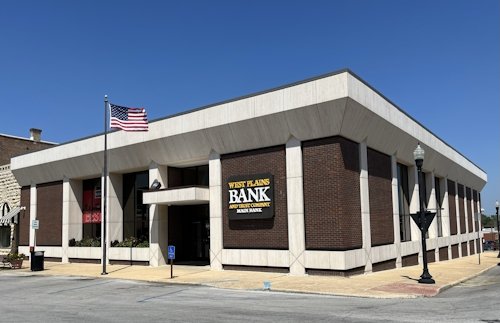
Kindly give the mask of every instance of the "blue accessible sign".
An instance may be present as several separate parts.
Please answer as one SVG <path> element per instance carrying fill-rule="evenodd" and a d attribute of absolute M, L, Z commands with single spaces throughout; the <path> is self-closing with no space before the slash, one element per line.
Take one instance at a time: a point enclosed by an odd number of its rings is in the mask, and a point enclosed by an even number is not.
<path fill-rule="evenodd" d="M 167 258 L 172 260 L 175 259 L 175 246 L 173 245 L 169 245 L 168 247 Z"/>

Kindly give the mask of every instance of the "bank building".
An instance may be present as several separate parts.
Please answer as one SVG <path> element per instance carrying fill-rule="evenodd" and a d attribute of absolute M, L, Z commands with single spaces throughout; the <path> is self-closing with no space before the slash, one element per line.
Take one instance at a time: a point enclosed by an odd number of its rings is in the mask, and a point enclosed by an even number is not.
<path fill-rule="evenodd" d="M 13 158 L 10 168 L 21 188 L 20 206 L 26 208 L 19 218 L 19 250 L 29 255 L 29 247 L 44 251 L 46 259 L 64 262 L 100 262 L 103 256 L 101 241 L 106 228 L 106 262 L 161 266 L 167 262 L 167 245 L 176 245 L 176 263 L 210 266 L 212 270 L 240 270 L 275 271 L 298 275 L 310 274 L 353 275 L 419 264 L 423 257 L 420 231 L 409 215 L 419 210 L 419 186 L 413 153 L 418 144 L 426 151 L 423 167 L 425 185 L 421 189 L 426 209 L 436 213 L 428 231 L 426 255 L 429 262 L 445 261 L 481 252 L 479 219 L 474 216 L 480 211 L 480 193 L 488 179 L 484 171 L 348 69 L 328 74 L 151 121 L 147 132 L 114 131 L 107 134 L 108 177 L 103 176 L 104 133 Z M 104 203 L 101 194 L 104 180 L 107 184 L 107 221 L 103 226 L 101 212 Z M 33 220 L 38 220 L 38 230 L 32 227 Z"/>

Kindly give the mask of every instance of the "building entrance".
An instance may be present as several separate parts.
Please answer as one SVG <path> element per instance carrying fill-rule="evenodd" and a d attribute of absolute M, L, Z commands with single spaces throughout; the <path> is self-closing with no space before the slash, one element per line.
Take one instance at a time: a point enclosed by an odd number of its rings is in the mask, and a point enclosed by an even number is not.
<path fill-rule="evenodd" d="M 176 246 L 176 258 L 175 263 L 180 264 L 203 265 L 209 264 L 209 248 L 210 244 L 209 227 L 209 205 L 188 205 L 186 206 L 170 206 L 168 210 L 168 244 Z"/>

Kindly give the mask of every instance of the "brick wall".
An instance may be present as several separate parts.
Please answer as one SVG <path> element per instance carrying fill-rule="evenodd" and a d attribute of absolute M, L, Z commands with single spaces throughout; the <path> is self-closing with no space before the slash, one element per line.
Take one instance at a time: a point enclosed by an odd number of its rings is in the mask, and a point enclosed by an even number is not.
<path fill-rule="evenodd" d="M 36 233 L 36 244 L 42 246 L 62 246 L 62 200 L 63 196 L 62 187 L 62 182 L 52 182 L 54 183 L 49 183 L 37 185 L 37 218 L 39 221 L 39 228 Z"/>
<path fill-rule="evenodd" d="M 448 258 L 448 247 L 443 247 L 439 248 L 439 257 L 440 261 L 448 260 L 449 256 Z"/>
<path fill-rule="evenodd" d="M 0 165 L 10 164 L 10 160 L 12 157 L 44 149 L 45 149 L 54 145 L 52 144 L 41 142 L 36 142 L 31 140 L 0 135 L 0 152 L 1 150 L 0 159 Z"/>
<path fill-rule="evenodd" d="M 458 248 L 459 248 L 458 244 L 455 244 L 451 246 L 452 255 L 452 259 L 458 258 L 459 256 Z"/>
<path fill-rule="evenodd" d="M 223 232 L 223 242 L 224 248 L 272 249 L 288 249 L 287 197 L 286 176 L 286 165 L 285 146 L 278 146 L 244 152 L 240 152 L 221 156 L 222 178 Z M 226 186 L 227 180 L 230 176 L 243 175 L 262 174 L 263 173 L 269 173 L 273 175 L 274 179 L 274 217 L 270 219 L 228 220 L 228 194 Z"/>
<path fill-rule="evenodd" d="M 391 160 L 390 156 L 384 154 L 368 148 L 367 156 L 368 158 L 368 172 L 369 192 L 370 214 L 371 238 L 372 246 L 391 244 L 394 242 L 394 233 L 392 201 L 392 179 Z"/>
<path fill-rule="evenodd" d="M 349 140 L 339 137 L 331 137 L 303 142 L 303 172 L 306 249 L 315 250 L 343 250 L 356 249 L 362 247 L 362 235 L 359 176 L 359 155 L 358 144 Z"/>
<path fill-rule="evenodd" d="M 462 256 L 462 257 L 466 257 L 468 255 L 467 244 L 468 243 L 464 242 L 461 244 Z"/>
<path fill-rule="evenodd" d="M 412 254 L 414 255 L 410 255 L 402 257 L 402 265 L 403 267 L 410 266 L 418 265 L 418 254 Z"/>
<path fill-rule="evenodd" d="M 26 186 L 21 188 L 21 192 L 20 205 L 26 207 L 27 210 L 21 211 L 19 218 L 19 226 L 18 224 L 19 232 L 19 246 L 29 246 L 29 236 L 31 224 L 30 221 L 30 186 Z"/>
<path fill-rule="evenodd" d="M 448 180 L 448 191 L 449 207 L 450 229 L 451 236 L 452 235 L 456 235 L 457 233 L 457 229 L 456 210 L 455 197 L 456 193 L 455 186 L 455 182 Z"/>
<path fill-rule="evenodd" d="M 464 185 L 460 184 L 457 185 L 458 189 L 458 193 L 459 199 L 458 198 L 459 208 L 460 230 L 460 233 L 466 233 L 465 211 L 464 206 Z"/>

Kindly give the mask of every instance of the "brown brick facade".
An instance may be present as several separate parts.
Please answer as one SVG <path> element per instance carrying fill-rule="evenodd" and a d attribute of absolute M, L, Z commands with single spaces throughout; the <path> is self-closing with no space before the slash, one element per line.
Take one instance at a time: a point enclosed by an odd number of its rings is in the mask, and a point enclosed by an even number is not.
<path fill-rule="evenodd" d="M 313 250 L 343 250 L 356 249 L 362 247 L 362 233 L 359 176 L 359 153 L 358 144 L 349 140 L 339 137 L 331 137 L 303 142 L 303 171 L 304 203 L 306 243 L 306 249 Z"/>
<path fill-rule="evenodd" d="M 448 186 L 448 191 L 449 209 L 450 227 L 450 231 L 451 235 L 456 235 L 457 233 L 457 222 L 456 215 L 457 213 L 455 199 L 456 192 L 455 187 L 455 182 L 448 180 L 447 184 Z"/>
<path fill-rule="evenodd" d="M 36 231 L 36 244 L 42 246 L 62 246 L 62 211 L 63 187 L 62 182 L 55 182 L 53 183 L 41 184 L 37 185 L 37 218 L 39 221 L 40 228 Z"/>
<path fill-rule="evenodd" d="M 369 194 L 370 216 L 371 242 L 372 246 L 376 246 L 394 243 L 394 233 L 392 201 L 392 179 L 391 160 L 390 156 L 381 153 L 372 149 L 367 149 L 368 169 Z"/>
<path fill-rule="evenodd" d="M 452 257 L 452 259 L 458 258 L 459 256 L 459 248 L 458 244 L 453 244 L 455 245 L 451 245 Z"/>
<path fill-rule="evenodd" d="M 48 148 L 54 145 L 53 144 L 41 142 L 37 142 L 27 139 L 13 137 L 0 135 L 0 165 L 10 164 L 10 159 L 13 157 L 36 151 Z"/>
<path fill-rule="evenodd" d="M 21 194 L 20 205 L 26 207 L 26 209 L 20 212 L 19 217 L 19 223 L 18 227 L 19 231 L 19 246 L 29 246 L 29 237 L 31 224 L 30 223 L 30 186 L 26 186 L 21 188 Z"/>
<path fill-rule="evenodd" d="M 288 249 L 287 195 L 286 176 L 286 159 L 284 146 L 278 146 L 244 152 L 240 152 L 221 156 L 222 178 L 223 231 L 223 242 L 224 248 L 258 249 Z M 232 176 L 243 175 L 262 174 L 269 173 L 273 175 L 274 179 L 274 217 L 270 219 L 228 220 L 228 191 L 226 187 L 227 179 Z"/>
<path fill-rule="evenodd" d="M 448 258 L 448 247 L 443 247 L 439 248 L 439 260 L 441 261 L 448 260 L 449 256 Z"/>
<path fill-rule="evenodd" d="M 468 243 L 464 242 L 461 244 L 462 256 L 463 257 L 469 256 L 468 255 L 468 251 L 467 244 Z"/>
<path fill-rule="evenodd" d="M 410 255 L 402 257 L 402 265 L 403 267 L 410 266 L 418 265 L 418 254 L 412 254 L 414 255 Z"/>

